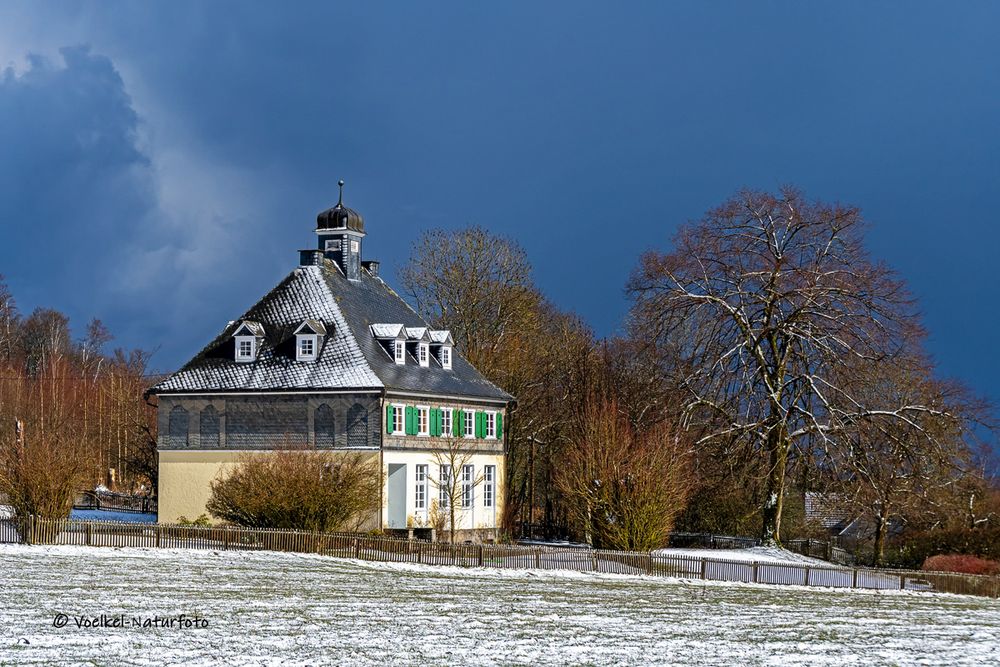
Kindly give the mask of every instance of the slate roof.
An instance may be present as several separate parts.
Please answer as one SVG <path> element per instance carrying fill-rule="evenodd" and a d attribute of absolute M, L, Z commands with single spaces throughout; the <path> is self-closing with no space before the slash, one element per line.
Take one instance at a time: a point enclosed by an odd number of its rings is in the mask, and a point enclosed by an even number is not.
<path fill-rule="evenodd" d="M 177 372 L 153 387 L 150 393 L 368 389 L 475 398 L 506 402 L 513 398 L 488 381 L 456 350 L 453 354 L 451 370 L 445 370 L 432 355 L 429 367 L 421 367 L 409 354 L 406 365 L 397 365 L 373 333 L 372 324 L 398 323 L 404 327 L 429 329 L 428 324 L 380 278 L 362 270 L 360 282 L 348 280 L 332 261 L 324 260 L 321 266 L 301 266 L 295 270 Z M 327 330 L 316 361 L 295 361 L 294 332 L 307 318 L 323 322 Z M 257 360 L 252 362 L 235 362 L 232 334 L 244 319 L 262 324 L 264 334 Z"/>

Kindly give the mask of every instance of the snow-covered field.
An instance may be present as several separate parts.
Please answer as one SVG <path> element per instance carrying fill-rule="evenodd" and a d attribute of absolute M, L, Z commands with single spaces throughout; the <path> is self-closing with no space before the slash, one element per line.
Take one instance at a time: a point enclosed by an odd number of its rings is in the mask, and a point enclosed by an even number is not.
<path fill-rule="evenodd" d="M 1000 664 L 1000 602 L 983 598 L 914 593 L 792 588 L 552 571 L 514 571 L 357 562 L 319 556 L 258 552 L 222 552 L 1 545 L 0 550 L 0 664 L 380 664 L 583 664 L 966 665 Z M 76 616 L 101 616 L 113 619 L 202 618 L 209 627 L 77 627 Z M 52 626 L 59 613 L 68 616 L 65 628 Z"/>

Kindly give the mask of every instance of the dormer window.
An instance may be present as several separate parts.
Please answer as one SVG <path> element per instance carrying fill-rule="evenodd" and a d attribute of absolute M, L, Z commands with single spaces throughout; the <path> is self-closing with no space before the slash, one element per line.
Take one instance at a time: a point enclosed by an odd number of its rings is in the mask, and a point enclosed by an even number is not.
<path fill-rule="evenodd" d="M 236 361 L 247 362 L 254 361 L 256 357 L 256 341 L 254 336 L 238 336 L 236 339 Z"/>
<path fill-rule="evenodd" d="M 394 343 L 394 360 L 397 365 L 405 365 L 405 345 L 404 341 L 400 340 L 396 340 Z"/>
<path fill-rule="evenodd" d="M 243 320 L 233 333 L 233 337 L 235 348 L 234 360 L 238 362 L 251 362 L 255 361 L 258 354 L 260 343 L 263 339 L 264 333 L 264 328 L 260 323 L 248 320 Z"/>
<path fill-rule="evenodd" d="M 425 367 L 429 366 L 429 345 L 426 343 L 418 343 L 418 359 L 420 366 Z"/>
<path fill-rule="evenodd" d="M 450 346 L 442 346 L 440 353 L 440 359 L 443 369 L 452 369 L 452 352 Z"/>
<path fill-rule="evenodd" d="M 296 343 L 295 341 L 296 360 L 305 362 L 314 361 L 318 358 L 321 342 L 321 338 L 327 334 L 326 325 L 321 321 L 313 319 L 307 319 L 300 324 L 295 331 Z"/>

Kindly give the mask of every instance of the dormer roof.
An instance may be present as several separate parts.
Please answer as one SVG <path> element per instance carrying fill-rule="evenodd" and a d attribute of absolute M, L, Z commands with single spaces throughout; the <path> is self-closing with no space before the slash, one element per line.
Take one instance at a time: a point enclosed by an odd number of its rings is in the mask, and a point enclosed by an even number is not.
<path fill-rule="evenodd" d="M 315 319 L 305 319 L 294 332 L 295 336 L 303 333 L 324 336 L 328 333 L 325 325 L 322 321 Z"/>
<path fill-rule="evenodd" d="M 262 324 L 256 321 L 250 320 L 241 320 L 232 335 L 233 336 L 247 335 L 259 337 L 263 337 L 265 334 L 264 328 Z"/>
<path fill-rule="evenodd" d="M 429 330 L 428 334 L 432 343 L 447 345 L 454 345 L 454 340 L 449 330 Z"/>
<path fill-rule="evenodd" d="M 405 328 L 407 339 L 411 342 L 430 342 L 430 338 L 428 334 L 428 327 L 407 327 Z"/>
<path fill-rule="evenodd" d="M 373 336 L 380 339 L 388 339 L 405 338 L 404 325 L 397 323 L 378 323 L 370 325 L 371 331 Z"/>

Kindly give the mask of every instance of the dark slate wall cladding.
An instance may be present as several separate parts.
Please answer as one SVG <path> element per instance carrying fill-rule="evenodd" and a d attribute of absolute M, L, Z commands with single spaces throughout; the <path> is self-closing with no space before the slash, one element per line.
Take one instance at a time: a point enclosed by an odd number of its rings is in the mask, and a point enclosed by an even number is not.
<path fill-rule="evenodd" d="M 158 449 L 271 449 L 284 446 L 315 446 L 320 449 L 355 447 L 380 447 L 382 422 L 378 394 L 345 394 L 340 395 L 277 395 L 206 397 L 161 396 L 158 414 L 159 424 Z"/>

